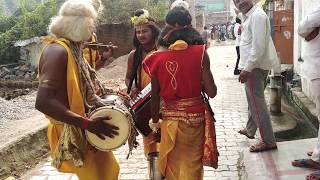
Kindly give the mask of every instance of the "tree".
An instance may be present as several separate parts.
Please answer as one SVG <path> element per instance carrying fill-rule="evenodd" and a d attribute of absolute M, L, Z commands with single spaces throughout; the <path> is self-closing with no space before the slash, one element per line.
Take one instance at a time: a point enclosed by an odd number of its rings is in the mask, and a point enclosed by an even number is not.
<path fill-rule="evenodd" d="M 0 0 L 0 11 L 11 8 L 5 12 L 15 13 L 11 16 L 7 16 L 8 13 L 0 14 L 0 64 L 6 62 L 11 62 L 17 60 L 19 56 L 16 49 L 13 47 L 13 43 L 19 40 L 28 39 L 37 36 L 46 35 L 48 26 L 52 17 L 57 14 L 57 10 L 65 0 Z M 135 10 L 143 8 L 149 10 L 152 17 L 159 21 L 163 20 L 168 9 L 168 0 L 103 0 L 104 10 L 100 17 L 99 22 L 104 24 L 121 23 L 130 23 L 130 18 L 133 14 Z"/>
<path fill-rule="evenodd" d="M 162 21 L 163 20 L 168 9 L 168 1 L 166 0 L 160 0 L 156 1 L 152 0 L 134 0 L 136 1 L 129 0 L 131 1 L 125 0 L 104 0 L 103 3 L 104 6 L 104 10 L 101 17 L 99 21 L 102 24 L 123 23 L 130 23 L 130 19 L 133 15 L 135 10 L 143 8 L 148 10 L 153 18 L 154 18 L 158 21 Z"/>
<path fill-rule="evenodd" d="M 11 17 L 1 16 L 0 19 L 0 63 L 16 61 L 19 58 L 14 47 L 13 48 L 13 43 L 18 40 L 31 38 L 35 36 L 41 36 L 47 34 L 47 27 L 50 21 L 51 17 L 57 13 L 57 4 L 56 0 L 50 0 L 43 4 L 33 1 L 21 0 L 19 10 L 16 12 L 18 16 L 9 16 Z M 11 54 L 13 50 L 14 54 Z"/>

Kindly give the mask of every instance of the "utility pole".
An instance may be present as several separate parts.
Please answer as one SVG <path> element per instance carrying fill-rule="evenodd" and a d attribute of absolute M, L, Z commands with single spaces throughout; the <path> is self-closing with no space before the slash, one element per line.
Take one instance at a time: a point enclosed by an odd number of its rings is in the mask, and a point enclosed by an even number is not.
<path fill-rule="evenodd" d="M 195 29 L 196 27 L 196 21 L 195 6 L 195 0 L 184 0 L 189 4 L 190 8 L 189 11 L 192 17 L 192 25 Z"/>
<path fill-rule="evenodd" d="M 230 8 L 230 0 L 226 0 L 226 4 L 227 18 L 227 22 L 229 22 Z"/>

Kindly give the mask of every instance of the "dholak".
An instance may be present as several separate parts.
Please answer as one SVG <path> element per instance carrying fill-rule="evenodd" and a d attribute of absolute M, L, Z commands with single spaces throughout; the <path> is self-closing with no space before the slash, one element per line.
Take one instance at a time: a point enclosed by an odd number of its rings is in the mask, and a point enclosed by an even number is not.
<path fill-rule="evenodd" d="M 149 121 L 151 117 L 151 83 L 150 83 L 138 94 L 137 98 L 131 101 L 130 102 L 131 110 L 131 114 L 132 114 L 136 129 L 144 136 L 148 136 L 152 131 L 149 126 Z"/>
<path fill-rule="evenodd" d="M 95 110 L 89 115 L 90 119 L 103 116 L 110 116 L 112 119 L 104 121 L 115 126 L 119 127 L 119 135 L 115 136 L 112 138 L 105 136 L 105 141 L 89 131 L 85 131 L 86 137 L 88 142 L 97 149 L 103 151 L 110 151 L 116 149 L 125 144 L 131 132 L 131 126 L 130 119 L 132 119 L 130 112 L 128 107 L 126 107 L 127 103 L 123 102 L 125 100 L 121 96 L 115 95 L 107 95 L 105 100 L 106 106 L 99 108 Z"/>

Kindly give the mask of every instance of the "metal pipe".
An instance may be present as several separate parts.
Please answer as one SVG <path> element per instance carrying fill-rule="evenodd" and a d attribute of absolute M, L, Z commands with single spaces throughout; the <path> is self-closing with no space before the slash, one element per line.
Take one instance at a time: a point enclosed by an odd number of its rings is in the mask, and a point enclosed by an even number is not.
<path fill-rule="evenodd" d="M 149 153 L 148 156 L 148 162 L 149 178 L 151 180 L 164 180 L 164 178 L 161 174 L 158 163 L 159 163 L 158 161 L 159 157 L 159 153 L 157 152 L 152 152 L 154 153 Z"/>

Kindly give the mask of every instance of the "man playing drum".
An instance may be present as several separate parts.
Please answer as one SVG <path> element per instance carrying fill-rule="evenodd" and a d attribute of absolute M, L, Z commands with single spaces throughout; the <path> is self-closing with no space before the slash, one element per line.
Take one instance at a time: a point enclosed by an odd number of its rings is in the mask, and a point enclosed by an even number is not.
<path fill-rule="evenodd" d="M 44 113 L 50 122 L 48 128 L 48 138 L 54 165 L 60 172 L 75 173 L 80 180 L 118 180 L 119 166 L 112 152 L 106 152 L 98 151 L 88 144 L 84 135 L 84 129 L 93 133 L 102 138 L 108 137 L 112 138 L 118 135 L 118 128 L 101 120 L 111 119 L 108 117 L 99 117 L 92 119 L 87 118 L 87 114 L 94 109 L 104 105 L 99 97 L 95 93 L 94 83 L 98 85 L 103 95 L 104 89 L 101 84 L 96 78 L 95 72 L 83 58 L 81 47 L 83 42 L 91 36 L 95 27 L 95 22 L 97 17 L 97 13 L 89 0 L 68 0 L 62 5 L 57 16 L 53 18 L 49 27 L 49 31 L 53 36 L 44 50 L 41 56 L 39 64 L 39 73 L 40 81 L 35 108 Z"/>
<path fill-rule="evenodd" d="M 148 11 L 144 9 L 140 9 L 135 11 L 135 13 L 131 20 L 134 26 L 134 31 L 135 33 L 133 39 L 134 50 L 130 52 L 128 59 L 128 65 L 126 75 L 125 82 L 128 88 L 128 92 L 133 98 L 144 88 L 152 81 L 143 69 L 141 65 L 147 55 L 157 50 L 156 42 L 159 35 L 160 31 L 153 18 L 150 17 Z M 159 150 L 159 143 L 153 142 L 154 138 L 153 134 L 149 134 L 149 136 L 143 138 L 144 144 L 144 154 L 148 157 L 149 163 L 149 168 L 152 160 Z M 149 170 L 149 176 L 152 180 L 152 176 L 150 173 L 157 173 Z"/>
<path fill-rule="evenodd" d="M 216 143 L 213 115 L 209 111 L 209 107 L 201 94 L 202 89 L 210 97 L 215 97 L 217 89 L 210 68 L 210 62 L 209 57 L 205 50 L 205 45 L 200 35 L 191 25 L 191 15 L 184 7 L 175 7 L 166 15 L 166 26 L 160 35 L 159 44 L 162 48 L 147 58 L 143 65 L 146 72 L 151 76 L 152 90 L 151 104 L 152 106 L 152 120 L 149 125 L 155 132 L 161 125 L 161 135 L 159 165 L 161 173 L 165 176 L 166 180 L 199 180 L 203 178 L 203 165 L 217 168 L 218 154 Z M 159 110 L 161 107 L 162 123 L 159 122 Z M 163 100 L 160 107 L 160 96 Z"/>

